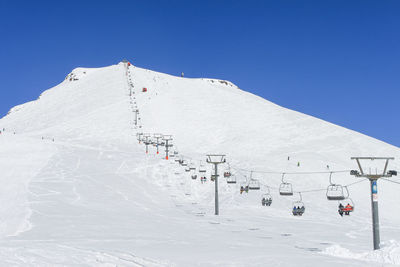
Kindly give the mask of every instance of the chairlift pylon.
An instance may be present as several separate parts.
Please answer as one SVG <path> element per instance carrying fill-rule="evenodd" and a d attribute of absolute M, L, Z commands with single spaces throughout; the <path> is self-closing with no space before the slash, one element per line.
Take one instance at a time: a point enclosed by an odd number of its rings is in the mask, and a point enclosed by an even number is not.
<path fill-rule="evenodd" d="M 284 181 L 284 177 L 285 173 L 283 173 L 282 176 L 282 182 L 279 187 L 279 194 L 283 196 L 292 196 L 293 194 L 292 184 Z"/>

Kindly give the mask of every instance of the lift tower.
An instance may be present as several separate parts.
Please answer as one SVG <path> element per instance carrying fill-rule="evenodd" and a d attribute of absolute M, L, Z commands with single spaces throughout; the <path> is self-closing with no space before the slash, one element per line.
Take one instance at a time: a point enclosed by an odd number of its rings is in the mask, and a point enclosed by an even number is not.
<path fill-rule="evenodd" d="M 221 164 L 226 162 L 225 155 L 217 154 L 208 154 L 207 157 L 206 162 L 212 164 L 214 164 L 214 168 L 215 186 L 215 215 L 219 215 L 219 209 L 218 190 L 218 164 Z"/>
<path fill-rule="evenodd" d="M 165 145 L 166 151 L 165 149 L 166 154 L 166 158 L 164 159 L 168 160 L 169 158 L 169 148 L 173 146 L 174 145 L 168 142 L 172 142 L 172 136 L 170 135 L 165 135 L 164 134 L 163 139 L 165 141 Z"/>
<path fill-rule="evenodd" d="M 351 159 L 356 161 L 360 171 L 355 170 L 351 170 L 350 174 L 356 177 L 361 177 L 369 179 L 370 183 L 371 197 L 372 223 L 373 237 L 373 242 L 374 250 L 380 249 L 380 240 L 379 225 L 378 202 L 377 180 L 380 178 L 386 178 L 398 175 L 396 171 L 392 170 L 387 171 L 389 160 L 394 160 L 394 157 L 352 157 Z M 360 162 L 362 160 L 367 160 L 372 161 L 377 160 L 381 160 L 385 161 L 384 169 L 380 173 L 376 170 L 374 175 L 371 171 L 365 174 Z"/>
<path fill-rule="evenodd" d="M 147 133 L 143 134 L 144 141 L 143 139 L 143 141 L 146 147 L 146 154 L 148 154 L 149 150 L 148 151 L 148 147 L 151 143 L 150 134 L 148 133 Z"/>

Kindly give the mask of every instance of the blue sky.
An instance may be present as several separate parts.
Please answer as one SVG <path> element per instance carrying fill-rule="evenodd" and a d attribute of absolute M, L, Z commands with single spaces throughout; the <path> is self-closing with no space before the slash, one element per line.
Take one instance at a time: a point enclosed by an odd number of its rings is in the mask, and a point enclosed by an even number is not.
<path fill-rule="evenodd" d="M 299 111 L 369 135 L 400 147 L 399 103 L 400 67 L 400 1 L 216 1 L 62 1 L 36 1 L 0 0 L 0 77 L 1 81 L 0 100 L 0 114 L 4 116 L 12 106 L 36 99 L 42 91 L 59 83 L 75 67 L 97 67 L 115 64 L 125 57 L 138 66 L 176 75 L 183 71 L 187 77 L 210 77 L 230 80 L 242 88 L 285 107 Z"/>

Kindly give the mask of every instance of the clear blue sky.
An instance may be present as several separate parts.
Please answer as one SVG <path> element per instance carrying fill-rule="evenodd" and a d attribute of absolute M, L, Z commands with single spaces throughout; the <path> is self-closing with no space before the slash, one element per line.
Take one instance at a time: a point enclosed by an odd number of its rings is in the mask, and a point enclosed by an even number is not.
<path fill-rule="evenodd" d="M 347 127 L 400 147 L 399 103 L 400 99 L 400 1 L 298 1 L 150 1 L 34 1 L 0 0 L 0 76 L 1 80 L 0 101 L 0 114 L 4 115 L 12 106 L 36 99 L 41 92 L 59 83 L 75 67 L 97 67 L 115 64 L 125 57 L 138 66 L 177 75 L 182 71 L 189 77 L 210 77 L 230 80 L 243 89 L 254 93 L 283 106 Z"/>

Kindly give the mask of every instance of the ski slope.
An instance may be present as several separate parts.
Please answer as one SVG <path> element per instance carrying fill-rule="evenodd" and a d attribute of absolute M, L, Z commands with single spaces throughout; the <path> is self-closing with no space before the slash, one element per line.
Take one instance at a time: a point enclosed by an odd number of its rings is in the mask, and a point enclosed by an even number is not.
<path fill-rule="evenodd" d="M 379 181 L 379 195 L 382 250 L 372 252 L 369 182 L 352 177 L 347 170 L 357 169 L 350 156 L 394 156 L 388 168 L 399 170 L 400 149 L 375 139 L 307 115 L 284 108 L 240 89 L 230 82 L 214 79 L 193 79 L 176 77 L 120 63 L 109 67 L 91 69 L 75 68 L 62 83 L 46 91 L 36 100 L 13 108 L 0 122 L 0 129 L 5 129 L 0 136 L 1 205 L 0 210 L 0 265 L 7 266 L 311 266 L 383 266 L 400 265 L 400 216 L 397 210 L 399 184 Z M 220 216 L 214 216 L 214 183 L 208 180 L 205 184 L 193 179 L 174 159 L 164 160 L 164 148 L 158 156 L 153 146 L 146 155 L 144 145 L 137 142 L 137 132 L 171 134 L 175 150 L 198 166 L 207 153 L 224 153 L 237 179 L 242 182 L 254 170 L 253 177 L 262 182 L 262 190 L 239 194 L 240 182 L 230 186 L 220 177 Z M 326 200 L 324 189 L 329 185 L 329 171 L 343 171 L 332 175 L 333 182 L 347 185 L 355 206 L 354 214 L 341 218 L 337 212 L 337 202 Z M 291 216 L 292 202 L 300 198 L 296 192 L 293 197 L 280 197 L 278 190 L 283 172 L 295 191 L 301 191 L 306 210 L 302 217 Z M 266 190 L 270 187 L 273 200 L 271 207 L 261 207 L 261 196 Z M 383 168 L 379 162 L 372 162 L 371 170 Z M 135 127 L 135 109 L 139 110 L 139 125 Z M 212 167 L 207 166 L 207 177 Z"/>

